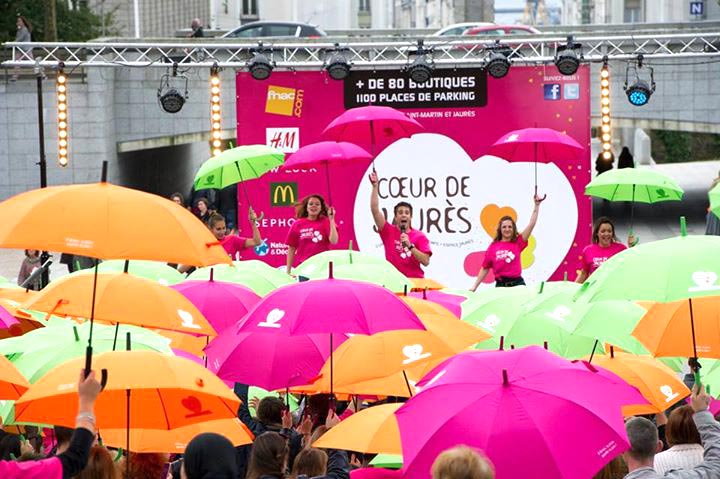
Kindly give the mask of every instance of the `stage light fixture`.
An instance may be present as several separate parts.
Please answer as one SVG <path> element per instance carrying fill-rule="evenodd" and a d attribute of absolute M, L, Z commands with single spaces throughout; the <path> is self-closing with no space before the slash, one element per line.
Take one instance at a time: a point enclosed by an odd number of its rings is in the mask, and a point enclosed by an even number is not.
<path fill-rule="evenodd" d="M 485 64 L 485 68 L 490 75 L 494 78 L 499 79 L 504 77 L 508 74 L 511 64 L 508 58 L 511 52 L 511 49 L 500 44 L 499 40 L 495 40 L 497 41 L 492 45 L 485 47 L 486 55 Z"/>
<path fill-rule="evenodd" d="M 610 78 L 609 65 L 606 56 L 600 71 L 601 99 L 601 146 L 603 151 L 602 155 L 605 160 L 612 159 L 612 135 L 610 111 Z"/>
<path fill-rule="evenodd" d="M 636 64 L 631 64 L 626 67 L 626 79 L 623 87 L 630 103 L 635 106 L 643 106 L 648 103 L 651 96 L 657 87 L 654 80 L 654 69 L 648 66 L 649 76 L 648 80 L 640 78 L 640 72 L 643 68 L 643 56 L 639 54 Z M 633 73 L 631 78 L 630 70 Z"/>
<path fill-rule="evenodd" d="M 346 58 L 343 52 L 347 50 L 340 47 L 338 43 L 335 43 L 335 48 L 327 51 L 326 54 L 324 67 L 332 79 L 337 80 L 343 80 L 349 76 L 351 67 L 350 63 Z"/>
<path fill-rule="evenodd" d="M 69 162 L 69 150 L 68 117 L 67 76 L 64 71 L 64 65 L 61 61 L 58 66 L 56 81 L 57 123 L 58 153 L 58 164 L 62 167 L 67 167 Z"/>
<path fill-rule="evenodd" d="M 262 42 L 258 42 L 258 47 L 251 50 L 254 56 L 247 64 L 248 69 L 252 77 L 256 80 L 265 80 L 269 78 L 274 67 L 274 63 L 266 54 L 272 54 L 272 49 L 264 48 Z"/>
<path fill-rule="evenodd" d="M 569 34 L 566 45 L 562 45 L 556 46 L 556 50 L 554 62 L 558 70 L 562 75 L 569 76 L 574 75 L 577 71 L 583 58 L 581 44 L 573 42 L 573 36 Z"/>
<path fill-rule="evenodd" d="M 188 97 L 188 79 L 183 75 L 177 75 L 177 68 L 178 66 L 176 62 L 172 67 L 172 74 L 166 73 L 161 77 L 160 86 L 157 92 L 157 96 L 160 107 L 166 112 L 171 114 L 178 113 L 182 108 Z M 184 95 L 181 93 L 182 89 L 175 83 L 184 82 Z"/>
<path fill-rule="evenodd" d="M 212 156 L 219 156 L 222 152 L 222 125 L 221 102 L 221 83 L 218 66 L 216 64 L 211 67 L 210 78 L 209 77 L 210 86 L 210 106 L 211 128 L 211 134 Z"/>
<path fill-rule="evenodd" d="M 432 57 L 432 48 L 424 48 L 424 40 L 418 39 L 416 49 L 408 51 L 408 57 L 413 54 L 415 58 L 411 64 L 405 67 L 405 70 L 413 82 L 420 84 L 427 82 L 432 76 L 435 67 Z"/>

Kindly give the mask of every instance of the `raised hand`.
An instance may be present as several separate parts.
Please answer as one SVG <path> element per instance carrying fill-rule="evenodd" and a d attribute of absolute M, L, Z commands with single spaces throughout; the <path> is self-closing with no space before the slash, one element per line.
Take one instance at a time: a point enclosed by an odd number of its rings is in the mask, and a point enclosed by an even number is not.
<path fill-rule="evenodd" d="M 374 170 L 373 172 L 369 174 L 369 179 L 372 185 L 375 186 L 378 184 L 378 176 L 376 172 Z"/>

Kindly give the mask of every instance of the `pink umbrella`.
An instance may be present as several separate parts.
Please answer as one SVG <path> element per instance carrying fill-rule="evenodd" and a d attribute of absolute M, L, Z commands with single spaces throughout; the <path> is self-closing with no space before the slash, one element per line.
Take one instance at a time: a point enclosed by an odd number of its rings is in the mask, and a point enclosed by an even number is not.
<path fill-rule="evenodd" d="M 212 280 L 212 269 L 210 281 L 190 280 L 169 286 L 179 292 L 195 305 L 216 331 L 220 332 L 235 324 L 253 307 L 260 301 L 261 297 L 247 287 L 237 284 Z"/>
<path fill-rule="evenodd" d="M 409 293 L 410 296 L 430 301 L 446 308 L 460 319 L 462 311 L 461 304 L 468 298 L 461 296 L 437 290 L 426 290 L 421 292 L 413 292 Z"/>
<path fill-rule="evenodd" d="M 183 357 L 203 366 L 207 368 L 206 361 L 202 358 L 198 357 L 193 354 L 183 350 L 173 348 L 172 351 L 175 356 Z M 234 382 L 224 380 L 223 382 L 230 388 L 232 389 L 234 385 Z"/>
<path fill-rule="evenodd" d="M 483 450 L 495 466 L 498 479 L 522 478 L 585 479 L 592 476 L 607 463 L 629 447 L 621 411 L 622 405 L 638 401 L 646 403 L 639 391 L 607 371 L 599 372 L 585 362 L 572 363 L 537 346 L 507 351 L 470 352 L 457 355 L 445 361 L 428 374 L 417 386 L 421 391 L 396 412 L 401 438 L 405 476 L 420 479 L 430 478 L 430 466 L 439 453 L 449 448 L 463 444 Z"/>
<path fill-rule="evenodd" d="M 258 386 L 268 390 L 282 389 L 311 383 L 316 379 L 325 362 L 330 357 L 330 345 L 327 335 L 321 334 L 294 336 L 272 332 L 247 332 L 239 333 L 232 328 L 223 332 L 205 348 L 208 360 L 207 367 L 223 380 Z M 346 335 L 335 335 L 338 345 L 346 339 Z"/>
<path fill-rule="evenodd" d="M 384 106 L 367 106 L 350 109 L 346 111 L 330 123 L 322 133 L 324 139 L 339 141 L 348 141 L 365 145 L 370 145 L 373 158 L 377 154 L 376 145 L 380 144 L 386 146 L 396 140 L 402 138 L 409 137 L 424 130 L 423 126 L 415 120 L 410 118 L 405 114 L 393 108 Z"/>
<path fill-rule="evenodd" d="M 329 205 L 332 205 L 330 176 L 329 167 L 330 163 L 338 165 L 347 165 L 360 162 L 369 163 L 373 158 L 366 150 L 352 143 L 344 142 L 324 141 L 305 146 L 300 148 L 287 159 L 282 168 L 286 170 L 298 168 L 305 168 L 317 166 L 325 166 Z"/>
<path fill-rule="evenodd" d="M 8 310 L 1 306 L 0 307 L 0 329 L 9 329 L 13 326 L 19 324 L 19 322 Z"/>
<path fill-rule="evenodd" d="M 535 193 L 537 196 L 537 162 L 548 163 L 555 161 L 572 161 L 585 149 L 570 136 L 549 128 L 526 128 L 512 131 L 504 135 L 491 146 L 488 153 L 508 160 L 521 161 L 533 161 L 535 165 Z"/>

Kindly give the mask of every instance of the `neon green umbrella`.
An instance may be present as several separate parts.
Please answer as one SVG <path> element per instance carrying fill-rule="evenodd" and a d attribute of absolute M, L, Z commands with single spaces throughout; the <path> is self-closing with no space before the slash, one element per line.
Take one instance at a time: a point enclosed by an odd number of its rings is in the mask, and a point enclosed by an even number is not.
<path fill-rule="evenodd" d="M 493 338 L 477 344 L 476 349 L 497 349 L 500 344 L 500 338 L 506 335 L 523 310 L 523 304 L 536 294 L 530 286 L 518 286 L 510 288 L 496 288 L 483 290 L 461 304 L 462 314 L 461 319 L 492 334 Z"/>
<path fill-rule="evenodd" d="M 631 201 L 631 208 L 630 231 L 632 227 L 635 202 L 652 203 L 667 201 L 678 201 L 682 199 L 684 191 L 672 178 L 657 171 L 646 168 L 623 168 L 611 170 L 599 175 L 588 184 L 585 189 L 586 195 L 605 199 L 611 201 Z"/>
<path fill-rule="evenodd" d="M 324 274 L 327 278 L 328 266 L 331 261 L 336 266 L 348 264 L 383 264 L 388 263 L 385 259 L 350 249 L 344 250 L 330 250 L 315 255 L 307 259 L 294 270 L 295 274 L 311 278 L 316 277 L 320 274 Z"/>
<path fill-rule="evenodd" d="M 333 265 L 333 278 L 367 282 L 379 285 L 396 293 L 402 293 L 411 290 L 412 284 L 408 278 L 401 273 L 389 262 L 384 262 L 387 264 L 379 263 L 351 264 Z M 327 279 L 330 271 L 327 269 L 323 271 L 318 271 L 314 274 L 307 276 L 313 280 L 318 280 Z"/>
<path fill-rule="evenodd" d="M 589 302 L 616 299 L 668 302 L 697 297 L 719 295 L 720 291 L 718 280 L 720 276 L 720 236 L 688 236 L 685 231 L 683 218 L 683 235 L 676 237 L 652 242 L 628 249 L 614 256 L 600 266 L 596 272 L 587 280 L 578 294 L 577 299 Z"/>
<path fill-rule="evenodd" d="M 243 285 L 251 289 L 258 295 L 263 296 L 280 287 L 293 281 L 288 275 L 289 280 L 277 281 L 277 278 L 269 278 L 262 275 L 261 269 L 254 272 L 238 269 L 231 265 L 216 265 L 211 267 L 198 268 L 186 278 L 189 280 L 209 280 L 211 275 L 211 268 L 214 281 L 224 281 Z"/>
<path fill-rule="evenodd" d="M 402 455 L 388 454 L 377 454 L 369 463 L 369 465 L 379 468 L 392 469 L 401 469 L 403 464 L 403 460 Z"/>
<path fill-rule="evenodd" d="M 179 283 L 185 279 L 181 273 L 164 263 L 154 261 L 128 260 L 128 266 L 127 273 L 148 279 L 157 281 L 165 285 L 171 285 Z M 124 272 L 126 260 L 107 260 L 100 263 L 98 267 L 98 272 Z M 92 270 L 83 270 L 87 272 Z"/>
<path fill-rule="evenodd" d="M 710 202 L 710 209 L 716 216 L 720 217 L 720 183 L 713 187 L 708 194 Z"/>
<path fill-rule="evenodd" d="M 233 264 L 237 271 L 242 272 L 247 272 L 261 276 L 277 286 L 278 287 L 295 282 L 294 278 L 286 273 L 284 269 L 283 270 L 275 268 L 260 260 L 244 260 L 240 261 L 234 261 Z"/>
<path fill-rule="evenodd" d="M 248 392 L 248 399 L 255 397 L 261 400 L 266 397 L 276 397 L 282 399 L 287 405 L 287 401 L 286 397 L 281 396 L 278 392 L 268 391 L 262 388 L 254 386 L 250 386 Z M 289 399 L 290 411 L 295 412 L 299 407 L 298 401 L 294 395 L 290 394 Z M 258 416 L 255 408 L 250 405 L 248 408 L 252 416 Z"/>

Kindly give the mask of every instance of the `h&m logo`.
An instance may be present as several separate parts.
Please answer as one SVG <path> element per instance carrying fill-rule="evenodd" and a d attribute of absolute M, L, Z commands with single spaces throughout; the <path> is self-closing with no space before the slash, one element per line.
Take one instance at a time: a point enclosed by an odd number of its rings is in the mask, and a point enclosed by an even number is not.
<path fill-rule="evenodd" d="M 302 114 L 304 94 L 304 90 L 278 86 L 272 85 L 268 85 L 265 112 L 281 115 L 300 118 Z"/>
<path fill-rule="evenodd" d="M 296 182 L 280 182 L 278 183 L 270 183 L 270 196 L 271 194 L 270 202 L 271 206 L 291 206 L 296 203 L 298 196 L 298 188 Z"/>

